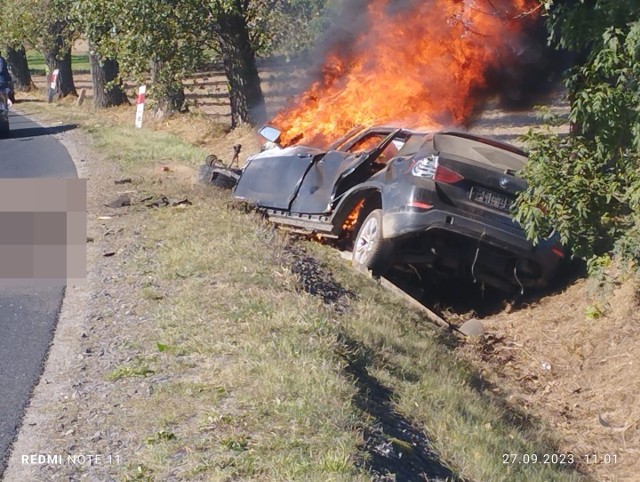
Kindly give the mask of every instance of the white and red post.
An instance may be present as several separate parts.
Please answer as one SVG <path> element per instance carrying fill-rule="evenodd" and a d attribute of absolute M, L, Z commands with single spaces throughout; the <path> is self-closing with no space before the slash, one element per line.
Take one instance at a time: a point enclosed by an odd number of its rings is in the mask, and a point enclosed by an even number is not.
<path fill-rule="evenodd" d="M 54 69 L 52 73 L 50 75 L 50 79 L 48 95 L 48 101 L 50 104 L 53 100 L 57 91 L 59 69 Z"/>
<path fill-rule="evenodd" d="M 142 85 L 139 87 L 138 94 L 136 100 L 136 107 L 135 128 L 141 128 L 142 126 L 144 112 L 144 108 L 146 89 L 146 85 Z"/>

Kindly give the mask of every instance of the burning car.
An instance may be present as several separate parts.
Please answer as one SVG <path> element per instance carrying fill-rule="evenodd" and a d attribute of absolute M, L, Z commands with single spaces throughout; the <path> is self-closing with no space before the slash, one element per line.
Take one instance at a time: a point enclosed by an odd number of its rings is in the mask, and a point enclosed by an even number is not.
<path fill-rule="evenodd" d="M 280 130 L 267 126 L 259 132 L 274 146 L 249 158 L 233 191 L 234 198 L 256 204 L 273 222 L 297 230 L 343 241 L 352 245 L 352 261 L 369 269 L 376 275 L 382 275 L 393 265 L 410 265 L 416 269 L 449 277 L 469 277 L 502 290 L 545 286 L 566 254 L 553 235 L 535 246 L 527 240 L 523 231 L 513 220 L 510 210 L 516 196 L 527 185 L 517 174 L 527 162 L 526 154 L 515 147 L 464 133 L 450 132 L 423 132 L 397 128 L 376 126 L 351 132 L 324 149 L 299 145 L 282 148 L 278 145 Z"/>

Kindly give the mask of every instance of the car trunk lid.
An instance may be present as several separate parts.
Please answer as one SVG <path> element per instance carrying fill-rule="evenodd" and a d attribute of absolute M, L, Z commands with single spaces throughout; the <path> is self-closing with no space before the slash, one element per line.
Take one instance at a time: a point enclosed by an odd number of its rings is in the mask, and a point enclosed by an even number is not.
<path fill-rule="evenodd" d="M 440 200 L 468 214 L 486 217 L 504 224 L 513 224 L 510 211 L 518 193 L 527 187 L 523 179 L 518 178 L 516 174 L 523 169 L 527 159 L 523 152 L 511 146 L 479 140 L 475 138 L 449 134 L 436 134 L 434 138 L 434 147 L 438 154 L 437 168 L 434 175 Z"/>

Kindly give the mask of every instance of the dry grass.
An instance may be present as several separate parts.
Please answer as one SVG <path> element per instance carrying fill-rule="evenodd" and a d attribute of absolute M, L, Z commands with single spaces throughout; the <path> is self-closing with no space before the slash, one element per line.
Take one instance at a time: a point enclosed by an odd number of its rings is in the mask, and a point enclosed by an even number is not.
<path fill-rule="evenodd" d="M 540 453 L 549 449 L 529 441 L 537 436 L 504 422 L 505 413 L 472 387 L 472 374 L 438 343 L 439 332 L 360 274 L 344 268 L 339 258 L 325 247 L 308 245 L 314 256 L 329 263 L 339 282 L 359 294 L 345 313 L 338 313 L 312 296 L 302 293 L 286 262 L 286 240 L 258 218 L 227 207 L 226 193 L 192 191 L 189 196 L 196 204 L 182 211 L 168 209 L 132 213 L 145 242 L 133 247 L 124 274 L 129 277 L 144 273 L 145 283 L 137 311 L 145 313 L 150 323 L 127 327 L 121 335 L 137 343 L 127 356 L 133 359 L 109 372 L 116 394 L 139 385 L 138 376 L 149 370 L 154 389 L 127 400 L 127 410 L 110 422 L 126 428 L 142 443 L 133 460 L 120 475 L 127 479 L 142 471 L 154 480 L 181 479 L 223 480 L 231 477 L 265 480 L 368 480 L 366 473 L 354 465 L 360 455 L 361 429 L 374 421 L 354 404 L 357 389 L 351 376 L 345 374 L 345 360 L 363 366 L 369 375 L 392 390 L 395 409 L 433 437 L 436 449 L 458 474 L 477 480 L 515 480 L 527 476 L 528 480 L 571 480 L 570 474 L 563 474 L 554 467 L 503 466 L 502 452 Z M 185 186 L 164 181 L 163 192 L 176 197 Z"/>
<path fill-rule="evenodd" d="M 136 458 L 135 466 L 144 466 L 160 480 L 171 478 L 222 479 L 234 476 L 275 480 L 358 480 L 352 459 L 359 437 L 352 429 L 356 417 L 349 404 L 354 389 L 340 374 L 340 363 L 334 351 L 335 339 L 327 328 L 332 315 L 315 300 L 299 296 L 292 278 L 278 261 L 277 241 L 268 226 L 254 231 L 238 224 L 236 212 L 226 210 L 222 199 L 209 206 L 197 197 L 198 205 L 183 212 L 154 211 L 147 220 L 146 243 L 157 247 L 139 252 L 132 263 L 133 272 L 154 266 L 147 278 L 163 294 L 162 299 L 148 300 L 142 308 L 154 322 L 137 336 L 148 352 L 163 349 L 156 357 L 155 370 L 168 378 L 152 395 L 135 403 L 125 424 L 144 434 L 172 433 L 176 437 L 144 446 Z M 175 457 L 179 452 L 181 460 L 176 469 Z M 153 421 L 141 427 L 141 420 Z"/>
<path fill-rule="evenodd" d="M 483 367 L 483 373 L 501 387 L 503 393 L 511 405 L 524 408 L 527 414 L 544 419 L 557 435 L 561 452 L 576 454 L 584 469 L 604 481 L 633 481 L 640 471 L 640 406 L 638 402 L 640 383 L 635 365 L 640 357 L 639 326 L 638 279 L 624 279 L 605 289 L 601 286 L 592 289 L 595 282 L 582 280 L 556 295 L 550 296 L 522 310 L 501 314 L 485 321 L 490 333 L 489 340 L 477 347 L 465 347 L 466 354 Z"/>

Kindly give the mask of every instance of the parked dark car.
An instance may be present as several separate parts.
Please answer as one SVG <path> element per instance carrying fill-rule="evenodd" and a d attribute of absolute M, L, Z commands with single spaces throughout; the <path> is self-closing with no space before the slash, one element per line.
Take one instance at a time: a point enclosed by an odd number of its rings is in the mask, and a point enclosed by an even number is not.
<path fill-rule="evenodd" d="M 4 137 L 8 137 L 10 134 L 9 109 L 8 98 L 4 93 L 0 92 L 0 138 Z"/>
<path fill-rule="evenodd" d="M 526 187 L 526 182 L 517 176 L 527 161 L 526 154 L 516 147 L 463 133 L 449 132 L 432 133 L 377 126 L 351 133 L 325 149 L 296 145 L 284 148 L 278 146 L 280 131 L 271 127 L 262 128 L 261 133 L 274 146 L 249 158 L 233 191 L 235 198 L 255 203 L 276 223 L 352 244 L 352 260 L 380 276 L 394 264 L 410 266 L 422 272 L 451 277 L 468 277 L 503 290 L 528 287 L 540 287 L 547 284 L 565 254 L 556 237 L 552 236 L 535 246 L 527 240 L 523 231 L 513 220 L 510 210 L 518 192 Z"/>

